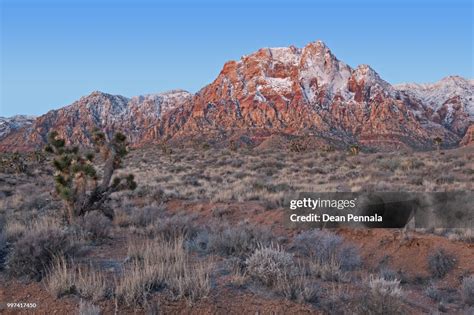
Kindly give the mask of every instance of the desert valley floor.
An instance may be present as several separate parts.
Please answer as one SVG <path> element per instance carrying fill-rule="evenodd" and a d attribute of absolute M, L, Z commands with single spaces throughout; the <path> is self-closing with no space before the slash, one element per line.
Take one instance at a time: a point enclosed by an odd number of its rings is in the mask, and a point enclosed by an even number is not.
<path fill-rule="evenodd" d="M 164 150 L 157 146 L 132 150 L 125 160 L 122 173 L 133 173 L 138 186 L 135 190 L 115 193 L 107 204 L 114 210 L 114 219 L 110 220 L 98 212 L 91 212 L 68 227 L 62 221 L 62 204 L 53 194 L 53 172 L 49 161 L 33 154 L 2 154 L 0 168 L 0 313 L 74 314 L 166 314 L 170 313 L 231 314 L 435 314 L 439 313 L 460 314 L 474 312 L 474 235 L 472 230 L 331 229 L 302 231 L 284 226 L 283 198 L 287 191 L 435 191 L 474 190 L 474 146 L 467 147 L 450 150 L 423 152 L 363 153 L 353 156 L 344 151 L 322 152 L 292 152 L 285 150 L 216 149 L 201 147 Z M 34 310 L 12 310 L 6 308 L 6 302 L 26 302 L 38 304 Z"/>

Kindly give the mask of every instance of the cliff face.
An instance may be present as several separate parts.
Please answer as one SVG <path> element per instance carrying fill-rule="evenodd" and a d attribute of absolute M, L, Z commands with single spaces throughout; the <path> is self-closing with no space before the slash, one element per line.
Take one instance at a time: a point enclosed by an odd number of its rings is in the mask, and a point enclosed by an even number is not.
<path fill-rule="evenodd" d="M 449 77 L 435 84 L 408 84 L 393 86 L 385 81 L 367 64 L 352 68 L 336 58 L 323 42 L 317 41 L 302 48 L 290 47 L 261 49 L 236 61 L 227 62 L 216 79 L 194 95 L 180 90 L 157 94 L 128 98 L 95 92 L 62 109 L 50 112 L 40 117 L 30 126 L 15 130 L 0 141 L 0 147 L 4 150 L 25 149 L 42 146 L 50 129 L 56 130 L 70 142 L 86 145 L 90 143 L 89 132 L 95 126 L 110 132 L 120 130 L 128 135 L 132 143 L 137 146 L 166 139 L 177 140 L 189 138 L 207 138 L 212 141 L 246 135 L 250 141 L 258 142 L 272 134 L 311 135 L 320 139 L 329 139 L 345 143 L 359 142 L 363 145 L 388 148 L 397 148 L 405 146 L 420 148 L 431 148 L 434 137 L 441 137 L 446 146 L 457 145 L 472 122 L 474 114 L 472 98 L 474 94 L 473 82 L 459 77 Z"/>
<path fill-rule="evenodd" d="M 465 146 L 474 144 L 474 124 L 472 124 L 468 129 L 460 144 Z"/>

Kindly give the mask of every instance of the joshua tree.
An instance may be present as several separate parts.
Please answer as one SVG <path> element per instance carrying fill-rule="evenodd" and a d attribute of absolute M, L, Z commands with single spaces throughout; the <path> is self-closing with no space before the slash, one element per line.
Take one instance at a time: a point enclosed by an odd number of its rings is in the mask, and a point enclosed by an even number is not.
<path fill-rule="evenodd" d="M 12 168 L 18 173 L 27 173 L 28 170 L 27 165 L 24 158 L 20 153 L 16 152 L 12 154 L 11 162 Z"/>
<path fill-rule="evenodd" d="M 349 149 L 351 154 L 354 155 L 358 155 L 360 151 L 360 148 L 358 144 L 352 144 Z"/>
<path fill-rule="evenodd" d="M 111 141 L 107 140 L 105 134 L 98 130 L 93 130 L 92 136 L 95 152 L 100 154 L 104 162 L 102 179 L 100 180 L 94 161 L 94 155 L 92 152 L 82 153 L 77 146 L 66 146 L 64 139 L 59 138 L 56 130 L 48 134 L 48 144 L 44 150 L 54 155 L 53 164 L 55 171 L 55 186 L 56 192 L 66 205 L 66 217 L 69 223 L 73 221 L 75 217 L 83 215 L 88 212 L 94 210 L 101 210 L 108 218 L 113 218 L 113 211 L 103 207 L 104 202 L 107 200 L 111 193 L 122 190 L 129 189 L 134 190 L 136 186 L 133 175 L 119 176 L 112 178 L 115 170 L 121 167 L 122 158 L 127 154 L 127 146 L 126 137 L 120 133 L 116 133 Z"/>
<path fill-rule="evenodd" d="M 439 136 L 434 138 L 434 142 L 436 146 L 438 151 L 439 151 L 442 143 L 442 140 Z"/>

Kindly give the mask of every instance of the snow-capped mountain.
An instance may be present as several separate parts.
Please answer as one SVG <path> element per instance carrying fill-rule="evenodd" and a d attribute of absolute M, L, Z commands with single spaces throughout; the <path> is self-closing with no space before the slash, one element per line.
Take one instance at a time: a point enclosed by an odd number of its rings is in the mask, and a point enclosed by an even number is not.
<path fill-rule="evenodd" d="M 11 133 L 21 128 L 29 126 L 34 122 L 35 118 L 34 116 L 20 115 L 15 115 L 17 116 L 9 117 L 0 117 L 0 139 L 2 139 Z"/>
<path fill-rule="evenodd" d="M 70 105 L 37 118 L 32 126 L 12 132 L 0 142 L 0 148 L 9 150 L 34 148 L 42 146 L 49 131 L 55 129 L 71 143 L 89 144 L 89 130 L 96 126 L 110 132 L 120 130 L 126 133 L 134 145 L 167 140 L 181 142 L 186 139 L 199 139 L 216 142 L 243 136 L 251 143 L 257 144 L 272 134 L 311 135 L 324 142 L 343 147 L 356 142 L 362 145 L 388 149 L 404 147 L 432 148 L 434 137 L 442 137 L 444 146 L 454 146 L 458 144 L 473 121 L 473 82 L 459 77 L 449 77 L 435 84 L 406 84 L 394 86 L 385 81 L 369 65 L 360 65 L 354 68 L 337 59 L 323 42 L 317 41 L 300 48 L 293 47 L 263 48 L 236 61 L 227 62 L 215 80 L 194 95 L 181 90 L 129 98 L 96 92 L 82 98 Z"/>
<path fill-rule="evenodd" d="M 474 80 L 468 80 L 458 76 L 449 76 L 435 83 L 423 84 L 412 83 L 395 85 L 395 88 L 405 96 L 409 96 L 412 99 L 416 99 L 426 107 L 425 113 L 430 115 L 429 119 L 444 126 L 450 130 L 455 132 L 461 135 L 465 133 L 467 129 L 474 121 Z"/>
<path fill-rule="evenodd" d="M 97 127 L 109 133 L 119 130 L 123 131 L 130 139 L 132 143 L 144 143 L 160 137 L 168 127 L 166 120 L 163 116 L 170 111 L 175 109 L 192 98 L 192 94 L 182 90 L 174 90 L 169 92 L 132 97 L 132 98 L 95 91 L 70 105 L 57 110 L 53 110 L 37 118 L 31 126 L 12 132 L 0 142 L 0 147 L 4 150 L 27 150 L 41 147 L 46 141 L 48 132 L 54 129 L 69 143 L 85 145 L 91 144 L 90 131 Z"/>

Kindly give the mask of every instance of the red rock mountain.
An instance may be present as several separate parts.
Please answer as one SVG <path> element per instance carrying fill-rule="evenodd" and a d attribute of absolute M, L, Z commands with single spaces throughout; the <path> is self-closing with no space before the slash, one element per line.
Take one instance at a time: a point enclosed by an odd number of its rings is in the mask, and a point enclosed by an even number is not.
<path fill-rule="evenodd" d="M 42 146 L 49 131 L 55 129 L 71 143 L 88 144 L 91 128 L 98 127 L 110 132 L 120 130 L 126 133 L 135 146 L 166 140 L 179 142 L 191 139 L 220 143 L 233 139 L 244 139 L 248 143 L 258 144 L 273 135 L 296 136 L 305 135 L 326 143 L 343 147 L 351 143 L 359 143 L 364 146 L 390 149 L 408 147 L 427 149 L 432 148 L 434 137 L 442 137 L 444 146 L 457 146 L 474 120 L 473 101 L 474 83 L 459 77 L 449 77 L 437 83 L 424 85 L 409 84 L 393 86 L 386 82 L 369 66 L 363 65 L 352 68 L 336 58 L 323 42 L 309 43 L 306 47 L 265 48 L 235 61 L 227 62 L 216 79 L 194 95 L 181 90 L 129 98 L 97 92 L 82 98 L 70 105 L 38 117 L 33 124 L 12 132 L 0 139 L 0 149 L 5 150 L 25 150 Z"/>

